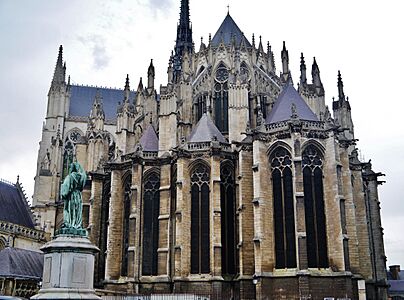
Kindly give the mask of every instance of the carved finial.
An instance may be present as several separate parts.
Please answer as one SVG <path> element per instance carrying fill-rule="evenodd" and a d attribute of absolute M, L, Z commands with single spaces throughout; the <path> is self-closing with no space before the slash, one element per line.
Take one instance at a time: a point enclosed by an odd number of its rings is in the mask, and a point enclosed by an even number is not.
<path fill-rule="evenodd" d="M 252 44 L 255 49 L 255 36 L 253 32 L 252 37 Z"/>
<path fill-rule="evenodd" d="M 18 174 L 17 176 L 17 180 L 16 184 L 19 184 L 19 180 L 20 176 Z"/>
<path fill-rule="evenodd" d="M 228 10 L 227 14 L 229 15 L 229 13 L 230 5 L 228 4 L 227 6 Z"/>

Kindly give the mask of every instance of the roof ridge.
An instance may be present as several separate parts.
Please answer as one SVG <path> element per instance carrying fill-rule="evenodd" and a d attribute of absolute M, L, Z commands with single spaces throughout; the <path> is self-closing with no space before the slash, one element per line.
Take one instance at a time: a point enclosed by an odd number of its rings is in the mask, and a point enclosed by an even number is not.
<path fill-rule="evenodd" d="M 97 89 L 112 90 L 124 91 L 124 89 L 119 88 L 115 87 L 99 86 L 95 85 L 81 84 L 71 84 L 71 86 L 78 87 L 93 88 Z M 135 92 L 136 94 L 137 90 L 136 89 L 132 89 L 131 92 Z"/>

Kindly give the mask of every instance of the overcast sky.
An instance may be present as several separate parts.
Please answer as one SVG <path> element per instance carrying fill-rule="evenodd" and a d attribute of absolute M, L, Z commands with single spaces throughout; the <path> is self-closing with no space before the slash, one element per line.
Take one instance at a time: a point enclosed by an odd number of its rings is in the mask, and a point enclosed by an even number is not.
<path fill-rule="evenodd" d="M 332 1 L 316 0 L 250 1 L 232 0 L 191 0 L 190 6 L 195 45 L 198 50 L 201 36 L 207 44 L 209 33 L 214 35 L 227 13 L 227 5 L 230 4 L 230 13 L 248 39 L 255 33 L 257 43 L 261 34 L 265 46 L 268 40 L 274 49 L 278 72 L 281 68 L 280 51 L 284 39 L 289 52 L 292 75 L 297 83 L 299 76 L 299 53 L 304 53 L 310 74 L 312 60 L 314 55 L 320 67 L 322 81 L 325 87 L 327 104 L 331 105 L 332 97 L 337 95 L 337 71 L 341 69 L 346 93 L 349 97 L 358 145 L 365 160 L 372 159 L 374 170 L 384 172 L 387 183 L 379 188 L 388 264 L 404 264 L 404 182 L 403 178 L 404 156 L 404 141 L 403 124 L 404 100 L 401 94 L 404 65 L 403 19 L 404 3 L 400 0 L 346 0 Z M 130 76 L 131 88 L 135 89 L 141 76 L 145 77 L 150 60 L 154 59 L 157 85 L 166 84 L 167 78 L 166 73 L 169 55 L 173 48 L 179 14 L 180 0 L 36 0 L 0 0 L 0 178 L 15 182 L 18 173 L 30 199 L 33 192 L 34 178 L 42 124 L 46 112 L 47 96 L 60 43 L 64 46 L 64 58 L 67 62 L 67 71 L 73 83 L 123 88 L 126 74 Z"/>

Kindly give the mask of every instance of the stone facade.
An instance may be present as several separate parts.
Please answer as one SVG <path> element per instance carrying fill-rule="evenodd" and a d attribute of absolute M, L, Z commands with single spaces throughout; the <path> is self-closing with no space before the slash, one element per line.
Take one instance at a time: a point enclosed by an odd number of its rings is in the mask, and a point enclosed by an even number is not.
<path fill-rule="evenodd" d="M 386 276 L 383 237 L 377 188 L 382 174 L 373 172 L 370 163 L 359 161 L 355 145 L 354 130 L 348 98 L 344 94 L 342 79 L 338 73 L 338 99 L 333 101 L 332 115 L 325 103 L 325 94 L 316 60 L 312 66 L 312 83 L 308 83 L 303 54 L 301 60 L 299 88 L 295 90 L 289 68 L 289 54 L 285 44 L 282 51 L 282 73 L 276 73 L 273 53 L 269 44 L 265 51 L 261 39 L 256 47 L 254 36 L 250 43 L 229 14 L 208 44 L 201 43 L 198 52 L 194 47 L 189 17 L 189 2 L 182 0 L 175 50 L 169 60 L 167 85 L 161 86 L 159 95 L 154 86 L 154 67 L 151 61 L 147 76 L 147 88 L 140 79 L 137 91 L 131 91 L 128 75 L 122 91 L 75 86 L 66 81 L 61 47 L 48 98 L 48 109 L 38 156 L 38 169 L 35 179 L 34 206 L 40 223 L 52 234 L 62 220 L 58 189 L 67 165 L 74 157 L 89 171 L 88 183 L 83 193 L 85 207 L 83 213 L 91 241 L 102 251 L 96 256 L 95 284 L 102 288 L 130 294 L 143 293 L 187 293 L 204 294 L 223 299 L 289 299 L 358 298 L 366 289 L 367 299 L 386 299 Z"/>

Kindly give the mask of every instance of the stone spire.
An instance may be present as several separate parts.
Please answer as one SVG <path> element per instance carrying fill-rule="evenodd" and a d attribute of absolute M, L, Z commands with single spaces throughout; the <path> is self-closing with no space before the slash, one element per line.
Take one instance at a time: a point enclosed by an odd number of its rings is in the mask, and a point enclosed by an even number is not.
<path fill-rule="evenodd" d="M 285 41 L 283 41 L 283 48 L 281 53 L 282 65 L 282 70 L 283 74 L 289 74 L 289 59 L 288 50 L 286 48 Z"/>
<path fill-rule="evenodd" d="M 130 92 L 129 79 L 129 75 L 127 74 L 125 85 L 124 92 L 124 101 L 125 103 L 129 102 Z"/>
<path fill-rule="evenodd" d="M 316 61 L 316 60 L 315 56 L 313 59 L 312 70 L 312 77 L 313 83 L 315 87 L 321 87 L 322 85 L 320 77 L 320 71 L 318 65 Z"/>
<path fill-rule="evenodd" d="M 306 85 L 307 83 L 306 66 L 304 58 L 303 53 L 301 53 L 300 64 L 300 69 L 301 73 L 300 78 L 300 84 L 302 85 Z"/>
<path fill-rule="evenodd" d="M 57 61 L 52 81 L 52 85 L 59 84 L 61 84 L 65 82 L 66 66 L 66 64 L 63 64 L 63 47 L 64 46 L 60 45 L 59 50 Z"/>
<path fill-rule="evenodd" d="M 275 64 L 273 51 L 272 50 L 268 40 L 267 47 L 268 65 L 268 70 L 274 73 L 276 72 L 276 69 Z"/>
<path fill-rule="evenodd" d="M 148 69 L 148 88 L 150 89 L 154 89 L 155 72 L 155 69 L 153 64 L 153 60 L 152 58 Z"/>
<path fill-rule="evenodd" d="M 338 71 L 338 84 L 337 82 L 338 90 L 338 97 L 339 101 L 344 101 L 345 99 L 343 84 L 343 83 L 340 71 Z"/>
<path fill-rule="evenodd" d="M 189 53 L 193 53 L 192 25 L 191 27 L 189 5 L 189 0 L 181 0 L 180 22 L 177 27 L 177 35 L 175 48 L 174 71 L 174 77 L 179 78 L 179 74 L 181 73 L 182 57 L 185 50 Z"/>

